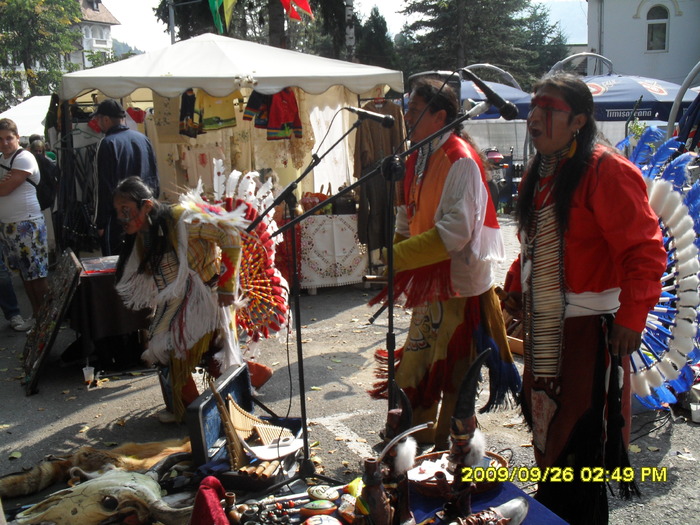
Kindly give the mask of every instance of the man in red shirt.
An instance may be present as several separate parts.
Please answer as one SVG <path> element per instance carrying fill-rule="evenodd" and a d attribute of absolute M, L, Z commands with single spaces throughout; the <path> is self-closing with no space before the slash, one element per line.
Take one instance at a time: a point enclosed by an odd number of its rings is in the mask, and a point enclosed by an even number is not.
<path fill-rule="evenodd" d="M 630 464 L 626 453 L 630 426 L 630 354 L 639 348 L 648 312 L 657 303 L 661 290 L 660 279 L 667 265 L 659 223 L 647 200 L 646 186 L 638 169 L 616 151 L 597 143 L 593 100 L 587 85 L 574 75 L 560 74 L 545 78 L 536 85 L 527 127 L 537 152 L 521 184 L 516 212 L 522 245 L 520 258 L 512 267 L 510 296 L 523 311 L 510 310 L 524 321 L 523 413 L 532 427 L 535 458 L 541 471 L 553 467 L 571 477 L 569 482 L 538 484 L 537 499 L 570 523 L 593 524 L 609 522 L 605 482 L 584 483 L 580 473 L 596 467 L 602 472 L 613 472 Z M 621 485 L 623 495 L 636 490 L 633 482 Z"/>

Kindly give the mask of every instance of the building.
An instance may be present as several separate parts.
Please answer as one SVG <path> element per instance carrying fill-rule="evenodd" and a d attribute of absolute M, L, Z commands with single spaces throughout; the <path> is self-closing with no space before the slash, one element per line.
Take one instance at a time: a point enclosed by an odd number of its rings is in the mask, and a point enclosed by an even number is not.
<path fill-rule="evenodd" d="M 700 59 L 700 32 L 697 25 L 700 20 L 700 0 L 588 0 L 588 50 L 606 57 L 611 60 L 616 73 L 653 78 L 681 84 Z M 599 62 L 589 61 L 589 74 L 607 73 Z"/>
<path fill-rule="evenodd" d="M 71 53 L 69 57 L 69 61 L 80 66 L 83 69 L 92 67 L 87 52 L 95 52 L 112 53 L 113 45 L 111 34 L 111 27 L 120 23 L 101 2 L 101 0 L 77 0 L 81 3 L 82 20 L 79 25 L 82 35 L 82 41 L 81 48 Z"/>

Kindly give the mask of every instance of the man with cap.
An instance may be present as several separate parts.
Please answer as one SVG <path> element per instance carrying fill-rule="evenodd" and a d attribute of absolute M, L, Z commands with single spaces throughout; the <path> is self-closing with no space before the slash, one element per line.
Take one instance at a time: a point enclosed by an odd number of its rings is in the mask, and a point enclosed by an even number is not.
<path fill-rule="evenodd" d="M 125 125 L 126 112 L 117 100 L 107 99 L 99 104 L 93 115 L 99 127 L 105 135 L 98 148 L 97 156 L 98 198 L 96 218 L 96 226 L 100 235 L 103 255 L 117 255 L 120 249 L 122 228 L 118 226 L 113 204 L 113 192 L 120 181 L 132 175 L 139 176 L 152 190 L 155 197 L 159 195 L 159 182 L 155 155 L 151 142 L 144 134 L 130 129 Z"/>

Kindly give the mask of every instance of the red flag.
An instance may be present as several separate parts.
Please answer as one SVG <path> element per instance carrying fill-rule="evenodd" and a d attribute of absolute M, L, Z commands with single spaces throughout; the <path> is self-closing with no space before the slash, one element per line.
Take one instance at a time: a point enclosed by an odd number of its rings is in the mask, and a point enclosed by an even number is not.
<path fill-rule="evenodd" d="M 296 20 L 301 21 L 301 17 L 299 14 L 292 5 L 292 0 L 280 0 L 285 10 L 289 16 L 291 18 Z"/>
<path fill-rule="evenodd" d="M 314 17 L 309 4 L 308 0 L 292 0 L 292 1 L 299 9 L 300 10 L 305 13 L 313 19 Z"/>
<path fill-rule="evenodd" d="M 309 4 L 308 0 L 280 0 L 285 10 L 291 18 L 296 20 L 301 21 L 301 17 L 295 8 L 293 4 L 294 4 L 303 12 L 309 16 L 313 19 L 314 17 Z"/>

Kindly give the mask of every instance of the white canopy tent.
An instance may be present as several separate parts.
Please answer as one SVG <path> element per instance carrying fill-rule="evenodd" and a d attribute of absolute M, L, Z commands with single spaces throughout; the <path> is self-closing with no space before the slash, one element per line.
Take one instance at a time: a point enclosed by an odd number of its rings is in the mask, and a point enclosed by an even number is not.
<path fill-rule="evenodd" d="M 144 91 L 150 90 L 154 95 L 174 100 L 190 88 L 201 89 L 215 97 L 224 97 L 239 91 L 249 94 L 253 90 L 265 95 L 273 95 L 288 87 L 303 92 L 304 101 L 299 106 L 300 110 L 312 115 L 311 121 L 314 129 L 308 129 L 308 136 L 314 135 L 319 140 L 332 128 L 327 144 L 333 144 L 332 138 L 348 128 L 357 117 L 346 111 L 334 126 L 336 112 L 344 106 L 357 104 L 359 96 L 369 98 L 383 95 L 389 87 L 400 93 L 403 89 L 403 74 L 399 71 L 336 60 L 272 47 L 213 34 L 204 34 L 169 46 L 97 68 L 70 73 L 63 76 L 59 94 L 62 100 L 70 100 L 97 91 L 108 97 L 121 99 L 130 96 L 141 99 Z M 322 186 L 337 188 L 349 180 L 352 163 L 352 142 L 336 148 L 328 162 L 322 162 L 314 171 L 313 177 L 304 183 L 303 190 L 317 190 Z M 173 180 L 181 187 L 181 179 L 165 173 L 160 168 L 169 169 L 160 160 L 171 154 L 158 152 L 159 170 L 166 187 L 174 187 Z M 285 184 L 295 177 L 294 170 L 285 162 L 284 167 L 271 165 L 265 166 L 276 170 Z M 209 134 L 204 140 L 216 141 L 214 134 Z"/>
<path fill-rule="evenodd" d="M 49 106 L 51 96 L 34 96 L 0 114 L 0 118 L 8 118 L 14 121 L 17 125 L 20 135 L 24 137 L 28 137 L 34 134 L 38 134 L 44 137 L 44 122 Z"/>
<path fill-rule="evenodd" d="M 304 54 L 213 34 L 204 34 L 155 51 L 131 57 L 122 61 L 96 68 L 63 75 L 60 96 L 64 101 L 95 89 L 112 98 L 120 98 L 129 95 L 137 88 L 146 87 L 165 97 L 176 97 L 189 88 L 202 88 L 212 96 L 223 97 L 241 88 L 253 88 L 262 94 L 274 94 L 287 87 L 298 87 L 311 94 L 321 94 L 332 86 L 341 85 L 358 94 L 366 93 L 379 85 L 386 85 L 399 92 L 403 90 L 402 72 Z"/>

